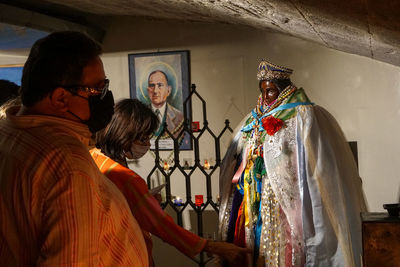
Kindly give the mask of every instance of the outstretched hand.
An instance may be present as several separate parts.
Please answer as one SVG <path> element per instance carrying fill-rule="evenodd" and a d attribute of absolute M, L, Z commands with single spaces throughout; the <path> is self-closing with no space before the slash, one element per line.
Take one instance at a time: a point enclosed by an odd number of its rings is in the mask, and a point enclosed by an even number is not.
<path fill-rule="evenodd" d="M 225 260 L 229 261 L 231 263 L 245 260 L 247 255 L 253 252 L 252 249 L 245 248 L 239 247 L 231 243 L 224 242 L 212 241 L 208 240 L 206 245 L 204 249 L 208 254 L 214 254 L 219 256 Z"/>

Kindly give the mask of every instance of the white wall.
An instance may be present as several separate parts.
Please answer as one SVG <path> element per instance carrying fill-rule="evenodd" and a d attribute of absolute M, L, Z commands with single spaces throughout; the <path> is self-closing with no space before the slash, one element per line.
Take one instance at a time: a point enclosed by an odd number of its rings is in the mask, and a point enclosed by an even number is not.
<path fill-rule="evenodd" d="M 19 49 L 17 50 L 0 50 L 0 66 L 7 65 L 24 64 L 26 60 L 29 53 L 30 52 L 26 49 Z"/>
<path fill-rule="evenodd" d="M 198 91 L 207 102 L 207 109 L 210 128 L 217 132 L 223 128 L 225 119 L 229 119 L 233 128 L 255 106 L 258 93 L 256 75 L 256 69 L 261 58 L 265 58 L 275 63 L 295 69 L 291 80 L 299 87 L 304 87 L 311 100 L 324 107 L 333 114 L 338 121 L 349 141 L 358 141 L 360 175 L 363 180 L 366 197 L 371 211 L 381 211 L 383 203 L 399 202 L 400 179 L 398 174 L 400 159 L 398 152 L 399 145 L 395 137 L 400 135 L 400 68 L 367 58 L 335 51 L 310 42 L 276 33 L 263 32 L 244 27 L 235 27 L 227 25 L 218 26 L 209 24 L 151 21 L 147 20 L 121 19 L 115 21 L 110 27 L 104 42 L 105 53 L 103 58 L 107 74 L 110 78 L 116 98 L 129 97 L 128 53 L 163 51 L 189 49 L 191 54 L 191 81 L 197 85 Z M 136 166 L 131 166 L 146 178 L 149 169 L 153 162 L 149 155 Z M 213 148 L 205 144 L 201 149 L 208 152 L 200 158 L 206 158 L 214 152 Z M 184 196 L 183 181 L 173 193 Z M 195 102 L 194 114 L 195 118 L 201 119 L 201 114 Z M 217 189 L 217 175 L 212 186 Z M 225 150 L 229 139 L 224 139 Z M 199 183 L 197 187 L 203 187 L 203 183 Z"/>

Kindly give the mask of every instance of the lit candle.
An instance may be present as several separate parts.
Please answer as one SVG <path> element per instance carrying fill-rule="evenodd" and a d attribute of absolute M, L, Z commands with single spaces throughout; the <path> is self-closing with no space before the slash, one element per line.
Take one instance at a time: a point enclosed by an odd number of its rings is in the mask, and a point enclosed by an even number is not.
<path fill-rule="evenodd" d="M 195 205 L 199 207 L 203 205 L 203 195 L 195 195 Z"/>
<path fill-rule="evenodd" d="M 174 204 L 178 206 L 182 206 L 183 202 L 183 200 L 178 196 L 177 196 L 174 201 Z"/>
<path fill-rule="evenodd" d="M 204 169 L 210 169 L 210 163 L 209 165 L 208 160 L 205 160 L 204 165 Z"/>
<path fill-rule="evenodd" d="M 170 170 L 169 169 L 169 165 L 167 161 L 164 161 L 163 169 L 166 171 Z"/>

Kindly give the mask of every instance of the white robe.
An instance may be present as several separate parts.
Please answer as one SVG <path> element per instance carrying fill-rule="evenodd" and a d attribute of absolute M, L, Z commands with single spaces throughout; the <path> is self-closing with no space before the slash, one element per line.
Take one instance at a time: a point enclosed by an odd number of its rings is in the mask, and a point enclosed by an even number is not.
<path fill-rule="evenodd" d="M 268 181 L 286 217 L 291 229 L 292 241 L 299 239 L 294 245 L 293 262 L 294 266 L 300 266 L 301 258 L 305 259 L 305 266 L 361 266 L 362 245 L 361 240 L 361 221 L 360 212 L 366 211 L 361 181 L 351 150 L 336 120 L 323 107 L 307 105 L 295 107 L 297 112 L 295 116 L 285 121 L 285 126 L 272 136 L 267 136 L 263 144 L 264 152 L 264 160 Z M 227 228 L 229 220 L 233 189 L 232 178 L 234 174 L 238 156 L 248 144 L 244 143 L 239 130 L 221 163 L 220 178 L 220 193 L 221 199 L 219 231 L 221 240 L 226 240 Z M 247 243 L 252 246 L 253 241 Z M 264 254 L 260 248 L 260 255 Z"/>

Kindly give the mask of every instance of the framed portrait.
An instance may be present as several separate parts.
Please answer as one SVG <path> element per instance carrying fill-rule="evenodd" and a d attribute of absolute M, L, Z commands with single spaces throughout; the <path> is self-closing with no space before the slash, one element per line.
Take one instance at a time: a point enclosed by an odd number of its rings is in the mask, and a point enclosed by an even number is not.
<path fill-rule="evenodd" d="M 0 79 L 7 80 L 8 80 L 15 83 L 20 86 L 21 84 L 21 80 L 23 68 L 23 65 L 21 64 L 17 64 L 19 65 L 0 65 Z"/>
<path fill-rule="evenodd" d="M 131 98 L 137 99 L 150 107 L 157 116 L 161 122 L 151 141 L 151 149 L 155 149 L 155 140 L 158 139 L 158 146 L 160 150 L 172 150 L 174 147 L 173 139 L 168 135 L 167 130 L 175 138 L 179 141 L 179 150 L 192 150 L 192 141 L 190 137 L 187 133 L 181 134 L 183 127 L 184 119 L 192 120 L 192 114 L 190 101 L 187 102 L 186 111 L 184 115 L 184 102 L 189 95 L 190 83 L 190 71 L 189 50 L 183 51 L 175 51 L 133 54 L 128 54 L 129 66 L 130 88 L 130 94 Z M 168 129 L 163 129 L 166 123 Z"/>

